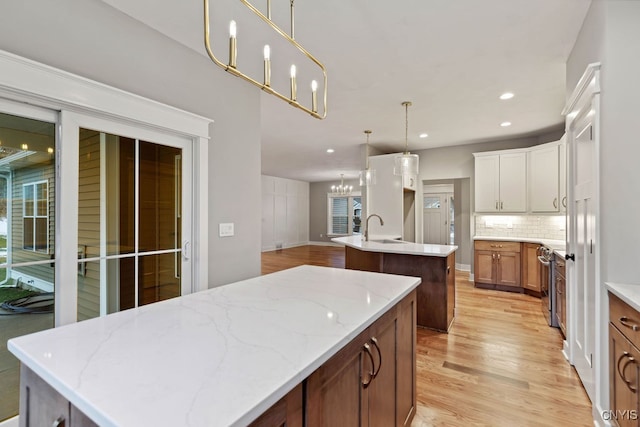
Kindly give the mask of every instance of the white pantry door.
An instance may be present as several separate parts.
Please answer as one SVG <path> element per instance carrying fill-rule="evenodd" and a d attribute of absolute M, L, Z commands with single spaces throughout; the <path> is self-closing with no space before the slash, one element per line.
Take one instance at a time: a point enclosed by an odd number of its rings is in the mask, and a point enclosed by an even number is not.
<path fill-rule="evenodd" d="M 592 402 L 594 401 L 594 348 L 595 344 L 596 258 L 596 221 L 595 152 L 593 115 L 586 113 L 575 120 L 573 148 L 574 156 L 573 185 L 573 215 L 571 251 L 575 257 L 575 264 L 573 270 L 575 274 L 575 294 L 572 299 L 574 310 L 571 314 L 575 326 L 570 340 L 575 367 Z"/>

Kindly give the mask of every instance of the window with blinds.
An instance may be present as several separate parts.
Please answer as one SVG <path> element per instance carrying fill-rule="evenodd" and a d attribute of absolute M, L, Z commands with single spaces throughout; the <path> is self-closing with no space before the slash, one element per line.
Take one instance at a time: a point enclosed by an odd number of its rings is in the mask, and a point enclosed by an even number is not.
<path fill-rule="evenodd" d="M 347 196 L 340 196 L 328 194 L 328 226 L 327 235 L 340 235 L 361 234 L 361 198 L 359 194 Z"/>

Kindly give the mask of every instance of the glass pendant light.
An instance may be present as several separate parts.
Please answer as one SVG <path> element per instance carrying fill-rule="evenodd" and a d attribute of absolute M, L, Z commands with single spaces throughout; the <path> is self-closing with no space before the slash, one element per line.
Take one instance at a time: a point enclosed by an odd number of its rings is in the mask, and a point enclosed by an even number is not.
<path fill-rule="evenodd" d="M 365 169 L 360 171 L 359 178 L 360 186 L 368 186 L 375 185 L 376 181 L 376 173 L 375 169 L 371 169 L 369 163 L 369 137 L 372 132 L 371 130 L 365 130 L 364 132 L 366 135 L 366 162 Z"/>
<path fill-rule="evenodd" d="M 405 107 L 405 152 L 395 158 L 394 175 L 418 175 L 419 171 L 419 156 L 416 154 L 411 154 L 408 150 L 408 107 L 412 105 L 410 101 L 406 101 L 401 104 Z"/>

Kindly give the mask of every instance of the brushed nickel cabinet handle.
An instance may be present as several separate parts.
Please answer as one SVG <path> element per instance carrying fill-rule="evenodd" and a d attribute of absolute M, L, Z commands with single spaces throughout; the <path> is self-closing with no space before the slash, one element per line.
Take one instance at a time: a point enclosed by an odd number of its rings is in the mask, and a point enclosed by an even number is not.
<path fill-rule="evenodd" d="M 379 361 L 377 369 L 374 369 L 373 376 L 374 380 L 380 371 L 381 366 L 382 362 L 382 356 L 378 342 L 376 338 L 372 336 L 371 341 L 375 347 L 378 354 Z"/>
<path fill-rule="evenodd" d="M 558 202 L 557 198 L 558 197 L 554 198 L 553 203 L 554 208 L 558 209 L 556 208 L 558 208 L 558 203 L 556 202 Z"/>
<path fill-rule="evenodd" d="M 497 257 L 498 261 L 500 261 L 501 257 L 501 256 L 498 252 Z"/>
<path fill-rule="evenodd" d="M 492 253 L 492 258 L 495 262 L 496 256 L 496 254 L 494 253 Z"/>
<path fill-rule="evenodd" d="M 634 331 L 638 331 L 640 328 L 637 324 L 633 324 L 629 323 L 629 319 L 625 316 L 623 316 L 619 318 L 620 323 L 626 327 L 631 329 Z"/>
<path fill-rule="evenodd" d="M 631 391 L 636 394 L 637 388 L 631 385 L 631 381 L 626 378 L 626 374 L 625 373 L 627 368 L 629 364 L 636 364 L 636 361 L 634 357 L 630 356 L 627 361 L 624 365 L 622 369 L 622 377 L 630 391 Z"/>
<path fill-rule="evenodd" d="M 622 355 L 619 358 L 616 365 L 617 365 L 617 369 L 618 373 L 622 380 L 626 383 L 628 382 L 626 378 L 624 376 L 623 372 L 620 367 L 620 365 L 623 359 L 630 356 L 630 354 L 626 351 L 624 351 Z"/>
<path fill-rule="evenodd" d="M 368 379 L 362 381 L 363 388 L 367 389 L 374 377 L 374 373 L 373 369 L 374 365 L 374 361 L 373 356 L 371 352 L 371 348 L 368 343 L 365 343 L 363 347 L 365 351 L 369 357 L 371 364 L 372 368 L 369 372 L 368 375 L 369 373 Z"/>
<path fill-rule="evenodd" d="M 567 198 L 565 195 L 562 199 L 562 206 L 566 208 L 567 206 Z"/>
<path fill-rule="evenodd" d="M 499 208 L 499 203 L 500 202 L 496 201 L 496 208 L 494 209 L 498 210 Z"/>
<path fill-rule="evenodd" d="M 504 209 L 502 200 L 500 203 L 500 210 L 503 210 Z"/>
<path fill-rule="evenodd" d="M 52 427 L 65 427 L 65 419 L 63 416 L 59 416 L 52 424 Z"/>

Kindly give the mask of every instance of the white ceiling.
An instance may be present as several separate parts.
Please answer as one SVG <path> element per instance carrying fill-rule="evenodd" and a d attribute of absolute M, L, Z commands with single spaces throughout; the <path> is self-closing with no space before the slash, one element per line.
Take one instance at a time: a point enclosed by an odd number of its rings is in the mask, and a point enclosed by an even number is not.
<path fill-rule="evenodd" d="M 565 99 L 565 64 L 590 4 L 589 0 L 298 0 L 295 4 L 295 39 L 325 65 L 328 71 L 328 112 L 326 120 L 318 120 L 270 95 L 262 94 L 262 174 L 314 182 L 338 179 L 340 174 L 355 178 L 360 168 L 360 149 L 366 140 L 363 130 L 372 129 L 371 146 L 384 151 L 403 151 L 405 138 L 405 111 L 400 102 L 407 100 L 414 104 L 409 109 L 409 147 L 410 151 L 541 133 L 564 122 L 561 113 Z M 150 0 L 102 0 L 114 7 L 200 53 L 206 55 L 203 43 L 203 0 L 162 1 Z M 211 0 L 214 52 L 226 60 L 228 15 L 238 20 L 238 68 L 262 80 L 261 55 L 255 47 L 265 42 L 261 39 L 249 44 L 248 38 L 261 38 L 265 33 L 264 23 L 238 19 L 239 0 Z M 288 0 L 271 0 L 273 15 L 283 29 L 288 30 Z M 311 95 L 299 71 L 298 100 Z M 272 45 L 272 69 L 278 70 L 276 41 L 266 41 Z M 507 90 L 516 94 L 512 100 L 500 101 L 498 96 Z M 253 0 L 256 7 L 263 8 L 266 0 Z M 287 75 L 281 92 L 289 94 Z M 244 65 L 253 56 L 259 57 L 254 65 Z M 500 122 L 511 121 L 513 126 L 502 128 Z M 422 131 L 430 135 L 425 140 L 417 137 Z M 327 155 L 326 148 L 335 148 L 335 153 Z M 299 70 L 307 71 L 298 61 Z"/>

